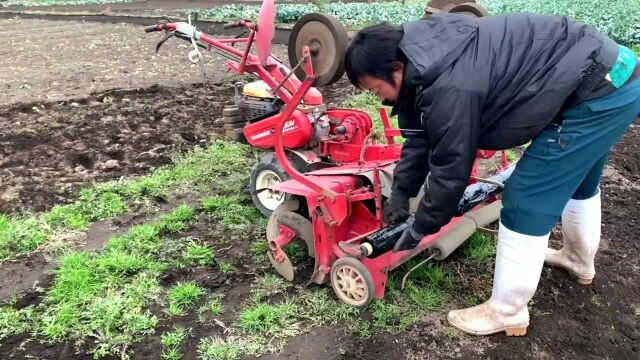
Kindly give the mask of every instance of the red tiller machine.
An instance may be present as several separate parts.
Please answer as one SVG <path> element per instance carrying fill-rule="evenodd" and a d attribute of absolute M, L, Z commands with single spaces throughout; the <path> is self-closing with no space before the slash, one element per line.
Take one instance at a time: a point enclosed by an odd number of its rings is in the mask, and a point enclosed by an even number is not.
<path fill-rule="evenodd" d="M 256 74 L 267 86 L 272 96 L 283 103 L 276 113 L 245 124 L 242 131 L 250 145 L 263 150 L 286 176 L 280 175 L 278 180 L 252 190 L 254 199 L 261 191 L 279 195 L 277 206 L 269 211 L 270 216 L 266 232 L 270 250 L 268 256 L 275 269 L 288 280 L 294 280 L 295 269 L 284 249 L 292 243 L 302 244 L 315 262 L 310 282 L 331 285 L 339 299 L 356 307 L 366 306 L 372 299 L 384 297 L 388 272 L 429 248 L 435 259 L 444 259 L 479 228 L 498 219 L 500 208 L 496 195 L 513 168 L 509 166 L 504 152 L 495 176 L 488 179 L 477 179 L 478 163 L 474 166 L 472 180 L 459 206 L 459 215 L 441 229 L 439 233 L 425 237 L 416 249 L 396 253 L 381 251 L 370 253 L 360 251 L 364 243 L 374 243 L 385 231 L 390 232 L 382 217 L 382 204 L 390 194 L 394 166 L 400 158 L 401 145 L 393 141 L 401 132 L 392 127 L 384 109 L 380 113 L 384 128 L 384 134 L 373 131 L 373 122 L 368 114 L 360 110 L 327 108 L 319 91 L 312 85 L 326 85 L 342 77 L 346 32 L 333 18 L 320 14 L 310 14 L 297 23 L 289 43 L 290 60 L 297 59 L 293 72 L 271 54 L 271 43 L 275 30 L 275 5 L 273 0 L 264 0 L 256 25 L 245 19 L 225 26 L 248 29 L 247 38 L 215 39 L 204 34 L 188 23 L 164 22 L 145 28 L 146 32 L 166 30 L 167 35 L 158 46 L 173 35 L 191 42 L 195 46 L 189 59 L 199 57 L 198 47 L 216 51 L 233 60 L 226 65 L 231 71 Z M 496 152 L 478 151 L 478 159 L 492 158 Z M 256 55 L 250 53 L 251 45 L 256 42 Z M 232 44 L 245 44 L 244 50 L 236 49 Z"/>

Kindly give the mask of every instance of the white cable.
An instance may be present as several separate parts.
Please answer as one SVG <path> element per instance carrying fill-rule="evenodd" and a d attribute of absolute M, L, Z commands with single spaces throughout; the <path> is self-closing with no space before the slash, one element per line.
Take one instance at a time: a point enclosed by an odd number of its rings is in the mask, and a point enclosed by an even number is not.
<path fill-rule="evenodd" d="M 203 61 L 203 57 L 195 40 L 195 35 L 196 31 L 191 22 L 191 13 L 189 13 L 188 18 L 188 22 L 191 27 L 191 32 L 190 37 L 192 45 L 195 48 L 188 54 L 189 60 L 193 63 L 199 63 L 203 79 L 203 83 L 206 82 L 206 74 L 204 65 Z"/>

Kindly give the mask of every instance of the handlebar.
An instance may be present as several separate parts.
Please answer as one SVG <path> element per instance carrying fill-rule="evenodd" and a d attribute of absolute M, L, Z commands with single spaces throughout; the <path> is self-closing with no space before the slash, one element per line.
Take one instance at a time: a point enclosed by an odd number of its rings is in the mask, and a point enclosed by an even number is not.
<path fill-rule="evenodd" d="M 148 33 L 153 32 L 159 31 L 157 23 L 156 25 L 146 26 L 144 29 L 144 31 Z"/>

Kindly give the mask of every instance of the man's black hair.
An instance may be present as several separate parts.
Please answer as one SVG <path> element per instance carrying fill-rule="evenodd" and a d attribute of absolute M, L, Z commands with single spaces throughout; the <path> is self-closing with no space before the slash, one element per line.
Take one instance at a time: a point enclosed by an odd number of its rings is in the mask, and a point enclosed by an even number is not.
<path fill-rule="evenodd" d="M 347 48 L 345 55 L 345 65 L 347 76 L 353 85 L 361 89 L 360 78 L 366 75 L 381 79 L 394 86 L 394 80 L 392 75 L 394 71 L 394 62 L 406 62 L 404 55 L 398 47 L 403 36 L 403 31 L 401 27 L 391 25 L 387 23 L 381 23 L 364 28 L 357 33 Z"/>

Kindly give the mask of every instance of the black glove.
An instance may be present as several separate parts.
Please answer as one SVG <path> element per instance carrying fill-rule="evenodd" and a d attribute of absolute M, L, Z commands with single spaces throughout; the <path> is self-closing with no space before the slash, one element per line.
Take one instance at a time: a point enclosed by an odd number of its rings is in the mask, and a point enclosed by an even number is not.
<path fill-rule="evenodd" d="M 404 232 L 395 244 L 392 251 L 394 253 L 401 251 L 414 249 L 421 241 L 425 237 L 417 232 L 413 229 L 413 226 L 409 226 Z"/>
<path fill-rule="evenodd" d="M 392 195 L 385 203 L 383 207 L 383 215 L 386 222 L 390 224 L 394 224 L 404 222 L 410 216 L 409 211 L 409 201 L 407 197 L 395 195 L 397 196 Z"/>

